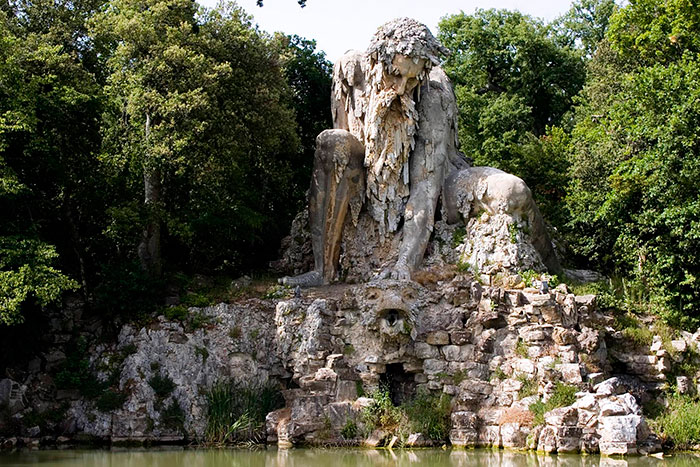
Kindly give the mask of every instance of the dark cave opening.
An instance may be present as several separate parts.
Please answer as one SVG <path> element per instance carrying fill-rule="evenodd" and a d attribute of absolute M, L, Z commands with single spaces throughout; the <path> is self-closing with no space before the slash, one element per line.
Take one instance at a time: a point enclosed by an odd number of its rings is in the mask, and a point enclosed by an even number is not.
<path fill-rule="evenodd" d="M 414 378 L 414 374 L 406 372 L 402 363 L 386 364 L 386 372 L 381 375 L 380 385 L 388 389 L 392 403 L 396 406 L 409 401 L 415 396 L 416 388 L 416 384 Z"/>

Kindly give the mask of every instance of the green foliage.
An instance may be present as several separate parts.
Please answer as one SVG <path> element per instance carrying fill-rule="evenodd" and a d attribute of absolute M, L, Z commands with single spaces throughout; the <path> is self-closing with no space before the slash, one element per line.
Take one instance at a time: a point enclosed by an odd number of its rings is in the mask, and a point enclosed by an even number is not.
<path fill-rule="evenodd" d="M 462 226 L 455 229 L 452 235 L 452 247 L 455 248 L 463 243 L 464 239 L 466 235 L 466 227 Z"/>
<path fill-rule="evenodd" d="M 78 283 L 68 276 L 80 277 L 82 286 L 86 284 L 87 261 L 86 246 L 94 242 L 84 237 L 104 211 L 103 196 L 108 192 L 100 187 L 100 170 L 92 156 L 99 143 L 100 88 L 97 82 L 92 53 L 86 36 L 85 17 L 93 12 L 99 2 L 88 0 L 69 2 L 7 2 L 0 13 L 0 190 L 0 325 L 20 323 L 27 308 L 57 303 L 64 291 L 78 288 Z"/>
<path fill-rule="evenodd" d="M 700 403 L 695 397 L 675 395 L 670 398 L 668 408 L 661 413 L 654 421 L 653 425 L 655 429 L 659 430 L 663 436 L 670 440 L 677 449 L 688 449 L 700 442 Z"/>
<path fill-rule="evenodd" d="M 593 56 L 599 43 L 604 39 L 609 25 L 610 19 L 616 9 L 615 0 L 578 0 L 573 2 L 570 10 L 555 21 L 553 25 L 562 39 L 569 45 L 581 47 L 589 57 Z"/>
<path fill-rule="evenodd" d="M 529 410 L 534 414 L 533 426 L 543 425 L 545 421 L 544 418 L 544 414 L 556 408 L 569 406 L 576 402 L 576 398 L 575 394 L 579 389 L 575 386 L 556 381 L 554 391 L 546 403 L 540 399 L 530 405 Z"/>
<path fill-rule="evenodd" d="M 564 41 L 550 28 L 530 17 L 515 11 L 492 10 L 477 10 L 472 16 L 462 13 L 445 17 L 440 23 L 439 39 L 452 52 L 443 66 L 454 83 L 459 111 L 459 138 L 463 152 L 474 158 L 475 164 L 495 167 L 524 178 L 546 215 L 559 222 L 563 222 L 563 216 L 558 205 L 565 194 L 566 180 L 566 151 L 568 138 L 562 130 L 550 127 L 565 123 L 565 116 L 573 104 L 573 98 L 583 85 L 585 74 L 582 54 Z"/>
<path fill-rule="evenodd" d="M 60 366 L 54 379 L 57 387 L 61 389 L 79 389 L 82 395 L 89 398 L 96 398 L 104 389 L 104 385 L 100 383 L 92 372 L 90 367 L 89 354 L 89 343 L 86 338 L 81 337 L 76 340 L 69 343 L 65 361 Z"/>
<path fill-rule="evenodd" d="M 682 0 L 661 3 L 641 0 L 632 2 L 612 15 L 607 42 L 601 43 L 591 66 L 590 80 L 583 92 L 572 136 L 572 182 L 567 200 L 570 211 L 573 249 L 600 268 L 627 277 L 648 295 L 646 302 L 669 323 L 689 328 L 697 326 L 700 292 L 698 261 L 700 214 L 695 183 L 699 176 L 697 130 L 700 119 L 700 70 L 697 8 Z"/>
<path fill-rule="evenodd" d="M 626 341 L 626 344 L 631 344 L 636 347 L 648 347 L 653 343 L 654 332 L 646 325 L 640 322 L 639 319 L 630 313 L 626 313 L 624 314 L 619 314 L 615 319 L 615 324 L 614 328 L 621 331 Z"/>
<path fill-rule="evenodd" d="M 205 363 L 209 356 L 209 352 L 207 348 L 205 347 L 196 346 L 195 349 L 195 355 L 199 355 L 202 359 L 202 363 Z"/>
<path fill-rule="evenodd" d="M 411 401 L 401 406 L 409 420 L 412 432 L 421 432 L 429 439 L 442 441 L 448 438 L 450 428 L 451 402 L 451 397 L 444 393 L 436 394 L 430 393 L 423 391 L 419 391 Z"/>
<path fill-rule="evenodd" d="M 406 417 L 402 409 L 393 405 L 388 388 L 381 388 L 371 393 L 372 403 L 363 409 L 361 417 L 364 424 L 369 432 L 373 431 L 376 429 L 382 429 L 394 433 L 398 433 L 406 429 Z"/>
<path fill-rule="evenodd" d="M 248 441 L 259 442 L 264 434 L 264 425 L 266 414 L 285 405 L 278 385 L 271 381 L 265 384 L 244 384 L 226 381 L 215 384 L 207 393 L 207 427 L 205 433 L 205 441 L 210 444 L 228 444 Z"/>
<path fill-rule="evenodd" d="M 97 409 L 103 412 L 110 412 L 121 408 L 127 399 L 127 395 L 121 392 L 116 391 L 111 389 L 107 389 L 98 397 L 95 403 Z"/>
<path fill-rule="evenodd" d="M 501 367 L 497 367 L 493 372 L 491 375 L 490 380 L 499 379 L 497 380 L 502 380 L 507 379 L 507 375 Z"/>
<path fill-rule="evenodd" d="M 517 380 L 521 383 L 521 387 L 518 393 L 519 398 L 522 399 L 526 397 L 532 396 L 538 394 L 538 383 L 536 379 L 532 377 L 525 374 L 521 374 L 517 376 Z"/>
<path fill-rule="evenodd" d="M 398 436 L 402 444 L 411 432 L 421 432 L 429 439 L 441 441 L 447 439 L 450 427 L 451 399 L 447 394 L 435 394 L 420 390 L 413 399 L 396 408 L 392 402 L 387 388 L 381 388 L 371 394 L 373 400 L 371 404 L 363 409 L 361 417 L 367 431 L 370 432 L 376 429 L 382 429 Z"/>
<path fill-rule="evenodd" d="M 100 283 L 94 290 L 95 308 L 99 313 L 108 318 L 121 317 L 125 319 L 132 319 L 145 316 L 154 311 L 158 305 L 160 293 L 163 285 L 161 281 L 154 279 L 147 274 L 136 261 L 125 261 L 104 265 L 100 277 Z"/>
<path fill-rule="evenodd" d="M 341 435 L 344 439 L 348 440 L 352 440 L 357 436 L 358 432 L 358 428 L 356 423 L 353 419 L 348 419 L 345 424 L 341 430 Z"/>
<path fill-rule="evenodd" d="M 161 373 L 155 373 L 148 381 L 149 384 L 158 398 L 163 399 L 167 397 L 172 393 L 176 386 L 174 382 L 168 375 L 164 375 Z"/>
<path fill-rule="evenodd" d="M 160 419 L 162 424 L 167 428 L 183 433 L 185 432 L 184 425 L 185 419 L 185 415 L 179 403 L 175 399 L 167 407 L 160 412 Z"/>
<path fill-rule="evenodd" d="M 516 341 L 516 343 L 514 351 L 516 355 L 522 358 L 529 358 L 528 350 L 528 346 L 525 342 L 525 341 L 520 338 Z"/>
<path fill-rule="evenodd" d="M 78 283 L 63 274 L 52 265 L 58 256 L 54 247 L 40 241 L 17 237 L 6 237 L 0 236 L 0 324 L 9 325 L 22 322 L 23 318 L 21 312 L 22 307 L 25 302 L 34 300 L 42 306 L 57 302 L 64 291 L 78 289 Z"/>
<path fill-rule="evenodd" d="M 557 381 L 555 384 L 554 391 L 547 403 L 550 409 L 572 405 L 576 402 L 576 394 L 579 390 L 577 386 L 567 384 Z"/>

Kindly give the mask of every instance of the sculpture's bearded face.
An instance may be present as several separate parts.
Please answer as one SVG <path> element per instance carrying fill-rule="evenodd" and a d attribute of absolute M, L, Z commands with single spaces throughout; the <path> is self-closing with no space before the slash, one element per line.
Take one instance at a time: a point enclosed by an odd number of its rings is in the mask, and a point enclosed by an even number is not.
<path fill-rule="evenodd" d="M 365 164 L 368 168 L 367 181 L 367 193 L 371 215 L 379 222 L 381 231 L 396 231 L 405 202 L 409 194 L 409 156 L 414 144 L 414 137 L 417 127 L 418 115 L 414 98 L 414 91 L 420 84 L 422 77 L 427 75 L 427 60 L 395 54 L 389 69 L 380 62 L 375 63 L 372 72 L 372 79 L 365 125 Z"/>
<path fill-rule="evenodd" d="M 410 94 L 419 83 L 419 79 L 426 67 L 427 61 L 424 59 L 414 59 L 405 55 L 397 54 L 392 61 L 392 70 L 390 73 L 385 69 L 384 77 L 385 87 L 393 89 L 399 97 L 406 93 Z"/>

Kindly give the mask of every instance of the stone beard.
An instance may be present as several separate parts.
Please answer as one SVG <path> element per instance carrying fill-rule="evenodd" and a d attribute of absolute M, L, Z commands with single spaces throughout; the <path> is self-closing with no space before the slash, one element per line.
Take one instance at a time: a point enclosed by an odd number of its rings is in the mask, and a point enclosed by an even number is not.
<path fill-rule="evenodd" d="M 396 231 L 403 213 L 409 194 L 409 158 L 415 144 L 415 134 L 417 129 L 418 115 L 415 102 L 412 97 L 413 92 L 400 94 L 392 88 L 376 89 L 370 94 L 365 123 L 365 156 L 364 163 L 367 168 L 366 191 L 369 213 L 379 224 L 379 230 L 382 234 Z"/>

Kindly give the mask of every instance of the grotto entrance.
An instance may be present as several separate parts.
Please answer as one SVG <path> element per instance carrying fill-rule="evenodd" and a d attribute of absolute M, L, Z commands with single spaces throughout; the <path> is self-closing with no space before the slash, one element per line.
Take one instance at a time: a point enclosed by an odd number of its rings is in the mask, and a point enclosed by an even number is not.
<path fill-rule="evenodd" d="M 396 406 L 409 401 L 415 396 L 416 389 L 416 385 L 413 373 L 406 372 L 402 363 L 386 364 L 386 372 L 380 376 L 380 386 L 388 389 L 392 403 Z"/>

